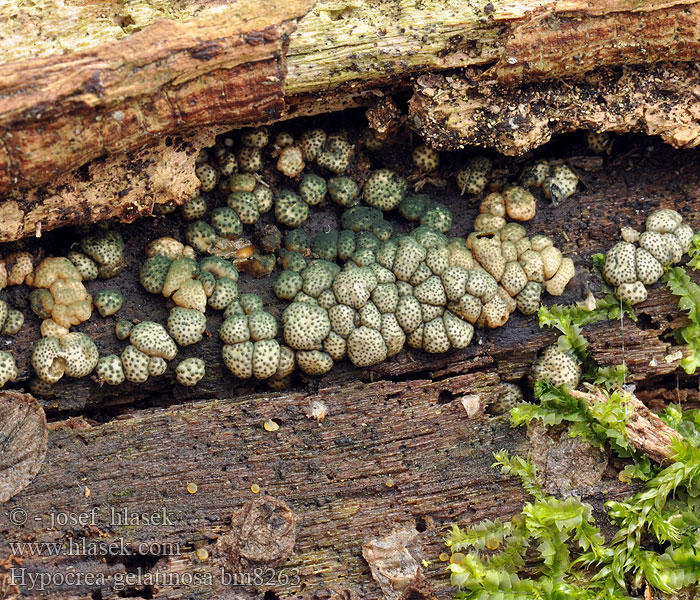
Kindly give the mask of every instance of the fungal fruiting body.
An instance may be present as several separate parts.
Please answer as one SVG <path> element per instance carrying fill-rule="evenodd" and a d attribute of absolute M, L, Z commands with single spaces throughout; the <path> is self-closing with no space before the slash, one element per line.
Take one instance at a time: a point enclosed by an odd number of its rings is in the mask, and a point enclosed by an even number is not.
<path fill-rule="evenodd" d="M 47 257 L 36 268 L 30 253 L 11 255 L 0 264 L 0 283 L 33 285 L 29 306 L 44 322 L 32 362 L 43 386 L 54 383 L 63 375 L 92 372 L 100 384 L 141 383 L 166 373 L 179 348 L 197 345 L 207 333 L 207 310 L 224 311 L 219 334 L 225 366 L 239 379 L 255 378 L 282 386 L 296 367 L 310 376 L 328 373 L 336 361 L 347 358 L 358 367 L 371 367 L 399 353 L 406 346 L 435 354 L 470 345 L 476 327 L 502 327 L 516 308 L 529 315 L 536 311 L 543 291 L 559 296 L 575 274 L 574 264 L 544 235 L 527 236 L 523 225 L 509 221 L 529 221 L 536 215 L 536 199 L 528 188 L 539 187 L 554 201 L 567 197 L 576 189 L 577 177 L 567 165 L 537 162 L 524 169 L 518 185 L 510 185 L 487 157 L 473 157 L 456 174 L 460 194 L 484 194 L 472 232 L 464 238 L 448 237 L 454 219 L 448 207 L 427 195 L 408 192 L 416 172 L 406 177 L 402 168 L 371 168 L 365 157 L 355 162 L 358 148 L 371 153 L 394 142 L 365 133 L 356 145 L 348 132 L 311 129 L 298 136 L 261 127 L 242 131 L 238 136 L 219 136 L 214 147 L 200 152 L 195 161 L 201 188 L 180 209 L 185 237 L 161 237 L 148 243 L 138 277 L 143 288 L 172 302 L 166 324 L 120 319 L 115 324 L 116 337 L 129 343 L 120 352 L 99 358 L 87 335 L 70 333 L 70 328 L 90 318 L 93 304 L 104 318 L 116 313 L 124 302 L 119 291 L 101 289 L 91 298 L 82 282 L 117 275 L 126 265 L 122 235 L 100 227 L 80 240 L 80 250 L 71 250 L 66 257 Z M 259 277 L 270 273 L 278 261 L 282 270 L 272 289 L 287 305 L 277 319 L 257 295 L 239 293 L 239 269 Z M 309 235 L 303 229 L 312 208 L 327 200 L 338 214 L 340 226 Z M 196 386 L 206 372 L 200 358 L 184 358 L 174 369 L 174 376 L 182 385 Z M 423 174 L 435 173 L 441 163 L 438 152 L 421 144 L 410 155 L 416 168 Z M 10 335 L 21 327 L 21 313 L 0 305 L 0 331 Z M 395 214 L 415 225 L 410 234 L 399 233 L 391 220 Z M 665 222 L 648 229 L 660 235 L 672 233 Z M 653 235 L 639 240 L 643 247 L 655 248 Z M 243 237 L 251 225 L 259 245 Z M 269 223 L 273 216 L 281 231 Z"/>
<path fill-rule="evenodd" d="M 646 286 L 656 283 L 663 275 L 665 267 L 680 262 L 683 255 L 689 250 L 693 233 L 692 227 L 683 223 L 682 216 L 674 210 L 663 209 L 650 213 L 647 218 L 645 231 L 640 235 L 630 228 L 625 228 L 623 235 L 628 241 L 623 240 L 614 245 L 606 254 L 602 272 L 607 282 L 615 287 L 615 291 L 619 298 L 633 305 L 646 300 L 648 292 Z"/>

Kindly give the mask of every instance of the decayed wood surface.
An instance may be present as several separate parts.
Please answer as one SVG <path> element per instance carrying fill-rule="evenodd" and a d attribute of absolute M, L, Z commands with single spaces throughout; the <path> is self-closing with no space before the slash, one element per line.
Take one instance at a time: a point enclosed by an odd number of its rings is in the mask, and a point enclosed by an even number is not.
<path fill-rule="evenodd" d="M 656 462 L 663 463 L 673 456 L 672 440 L 681 436 L 663 421 L 637 398 L 635 394 L 631 393 L 625 398 L 629 412 L 629 419 L 625 427 L 626 437 L 635 448 L 644 453 Z M 585 400 L 589 405 L 608 401 L 608 397 L 603 390 L 590 386 L 587 392 L 572 390 L 572 396 Z"/>
<path fill-rule="evenodd" d="M 473 373 L 433 382 L 427 379 L 325 387 L 315 393 L 263 394 L 143 411 L 95 427 L 76 419 L 55 423 L 50 436 L 49 457 L 38 477 L 25 491 L 2 507 L 7 511 L 26 509 L 28 520 L 24 527 L 14 527 L 2 518 L 0 557 L 8 557 L 8 541 L 21 540 L 68 543 L 116 542 L 137 553 L 139 544 L 154 544 L 145 557 L 112 557 L 105 561 L 85 556 L 24 556 L 14 575 L 33 572 L 103 574 L 107 579 L 101 598 L 116 598 L 109 577 L 141 568 L 144 583 L 158 574 L 164 584 L 146 586 L 156 598 L 259 598 L 269 589 L 281 597 L 328 597 L 330 585 L 353 590 L 365 599 L 382 597 L 361 556 L 361 545 L 371 538 L 386 535 L 394 526 L 418 526 L 422 558 L 433 561 L 426 572 L 439 598 L 452 597 L 438 554 L 443 550 L 441 539 L 449 523 L 512 516 L 526 497 L 515 480 L 505 479 L 490 467 L 493 452 L 503 448 L 525 451 L 524 432 L 511 430 L 505 417 L 489 417 L 482 408 L 474 418 L 468 418 L 458 398 L 463 394 L 493 395 L 499 377 L 492 373 Z M 224 587 L 214 549 L 217 538 L 230 532 L 231 514 L 254 496 L 250 489 L 255 482 L 264 491 L 286 502 L 299 519 L 295 553 L 273 572 L 264 571 L 264 584 Z M 110 511 L 120 514 L 165 512 L 172 524 L 119 526 Z M 95 527 L 50 527 L 58 512 L 90 513 L 96 509 Z M 51 586 L 52 597 L 90 598 L 99 585 Z M 629 490 L 611 473 L 595 487 L 609 499 L 622 497 Z M 213 585 L 168 585 L 186 573 L 213 574 Z M 305 416 L 309 401 L 322 400 L 330 409 L 321 425 Z M 265 419 L 276 419 L 281 428 L 273 434 L 263 430 Z M 238 577 L 252 576 L 254 571 L 222 565 Z M 211 558 L 200 562 L 194 552 L 206 548 Z M 445 391 L 455 395 L 454 402 L 440 402 Z M 197 494 L 187 493 L 187 482 L 197 483 Z M 173 554 L 160 559 L 159 552 Z"/>
<path fill-rule="evenodd" d="M 478 66 L 471 76 L 482 82 L 478 99 L 468 88 L 460 101 L 498 107 L 509 103 L 509 86 L 546 78 L 556 107 L 547 113 L 566 128 L 597 126 L 611 119 L 617 131 L 645 128 L 680 146 L 694 146 L 698 139 L 696 98 L 673 87 L 664 107 L 641 94 L 636 101 L 648 109 L 642 118 L 614 119 L 626 89 L 617 89 L 592 119 L 583 112 L 570 115 L 568 82 L 560 82 L 606 65 L 648 65 L 660 60 L 685 62 L 699 59 L 700 3 L 689 0 L 659 0 L 645 3 L 604 0 L 512 0 L 447 3 L 440 1 L 381 2 L 328 0 L 261 3 L 245 0 L 229 4 L 199 1 L 128 2 L 123 5 L 67 5 L 48 12 L 43 5 L 0 8 L 0 16 L 9 23 L 0 57 L 0 192 L 5 192 L 0 240 L 6 241 L 34 234 L 39 223 L 45 231 L 71 221 L 89 222 L 111 215 L 127 221 L 132 214 L 145 214 L 152 203 L 185 201 L 197 188 L 191 172 L 195 153 L 180 153 L 164 164 L 162 137 L 178 134 L 189 138 L 195 150 L 210 144 L 214 134 L 253 121 L 262 122 L 368 104 L 379 95 L 398 88 L 410 92 L 413 75 Z M 434 131 L 427 130 L 428 138 L 446 148 L 472 143 L 490 144 L 489 123 L 480 123 L 471 139 L 463 133 L 437 139 Z M 520 152 L 549 138 L 545 135 L 530 136 L 527 129 L 516 133 L 510 152 Z M 146 165 L 139 185 L 129 186 L 131 159 L 125 152 L 138 152 Z M 168 174 L 174 183 L 160 194 L 149 189 L 150 178 L 158 181 L 160 174 Z M 107 153 L 111 168 L 75 169 Z M 655 76 L 640 74 L 636 82 L 638 90 L 657 85 Z M 96 207 L 84 197 L 93 195 L 102 199 Z M 668 106 L 680 113 L 675 119 L 666 116 Z M 416 94 L 420 100 L 425 88 L 419 85 Z M 76 209 L 62 212 L 60 205 Z"/>
<path fill-rule="evenodd" d="M 549 141 L 554 135 L 579 129 L 614 132 L 637 131 L 660 136 L 665 142 L 677 147 L 695 147 L 700 139 L 700 99 L 700 72 L 696 63 L 682 64 L 661 63 L 656 65 L 611 67 L 592 71 L 573 81 L 565 82 L 558 80 L 523 84 L 518 87 L 506 87 L 496 79 L 482 79 L 474 69 L 459 75 L 428 74 L 418 77 L 410 103 L 411 121 L 420 134 L 436 149 L 452 150 L 471 145 L 493 148 L 507 155 L 520 155 Z"/>
<path fill-rule="evenodd" d="M 42 400 L 51 420 L 47 460 L 30 486 L 3 506 L 0 516 L 0 572 L 11 568 L 28 583 L 30 572 L 104 574 L 106 584 L 54 585 L 51 598 L 117 598 L 113 579 L 140 572 L 142 580 L 127 585 L 126 596 L 147 595 L 156 598 L 263 598 L 267 590 L 283 598 L 382 597 L 362 556 L 362 545 L 399 527 L 417 527 L 418 558 L 433 561 L 424 572 L 438 599 L 453 597 L 439 557 L 446 528 L 455 521 L 464 524 L 487 518 L 510 518 L 526 499 L 518 483 L 490 468 L 493 452 L 503 447 L 518 452 L 546 452 L 547 473 L 557 473 L 555 439 L 539 440 L 511 427 L 498 404 L 505 382 L 516 383 L 529 399 L 525 378 L 538 351 L 555 340 L 556 333 L 538 329 L 535 317 L 513 316 L 505 328 L 479 332 L 474 344 L 463 351 L 433 356 L 409 350 L 371 370 L 355 369 L 342 362 L 327 377 L 298 379 L 287 393 L 273 393 L 261 385 L 240 384 L 220 368 L 217 318 L 207 315 L 212 337 L 180 354 L 204 356 L 209 374 L 195 390 L 174 386 L 163 376 L 135 389 L 100 387 L 86 379 L 59 385 L 57 398 Z M 664 207 L 678 208 L 695 228 L 699 227 L 700 150 L 672 151 L 658 144 L 649 152 L 650 141 L 622 137 L 602 170 L 580 172 L 590 187 L 556 208 L 540 202 L 537 216 L 527 229 L 551 234 L 559 246 L 576 260 L 578 275 L 561 301 L 574 302 L 599 285 L 590 270 L 590 254 L 608 249 L 620 225 L 641 226 L 649 209 Z M 638 322 L 600 323 L 585 328 L 592 353 L 602 366 L 627 362 L 638 397 L 698 403 L 697 380 L 677 371 L 678 356 L 662 335 L 683 319 L 674 299 L 658 284 L 637 310 Z M 232 514 L 253 498 L 252 484 L 288 505 L 299 519 L 294 554 L 250 585 L 221 586 L 221 567 L 246 584 L 256 575 L 254 568 L 231 565 L 220 555 L 218 541 L 232 532 Z M 130 268 L 108 284 L 128 292 L 120 318 L 154 318 L 163 322 L 167 314 L 164 299 L 142 293 L 135 281 L 146 241 L 161 233 L 173 233 L 173 217 L 161 217 L 124 227 Z M 622 463 L 590 455 L 591 472 L 576 464 L 584 499 L 593 503 L 603 523 L 602 502 L 627 496 L 631 489 L 617 479 Z M 74 555 L 49 556 L 47 550 L 10 559 L 10 541 L 60 542 L 63 546 L 100 541 L 122 543 L 133 553 L 144 542 L 146 555 L 99 558 Z M 111 330 L 116 318 L 94 317 L 82 329 L 92 336 L 103 354 L 121 349 Z M 453 232 L 464 236 L 471 226 L 476 208 L 449 188 L 441 199 L 457 214 Z M 38 324 L 27 309 L 27 322 L 13 348 L 25 375 L 30 342 L 36 337 Z M 111 510 L 119 515 L 165 511 L 170 524 L 111 524 Z M 95 525 L 50 526 L 60 513 L 89 514 L 95 509 Z M 261 291 L 273 311 L 282 309 L 272 298 L 266 278 L 254 282 L 242 277 L 241 289 Z M 306 415 L 313 400 L 327 404 L 328 414 L 321 424 Z M 334 225 L 335 214 L 310 222 L 311 231 Z M 10 303 L 20 307 L 27 290 L 8 288 Z M 204 583 L 178 586 L 175 582 L 196 573 Z M 8 518 L 27 510 L 27 524 L 14 526 Z M 48 236 L 44 241 L 48 251 L 66 241 Z M 262 428 L 268 418 L 281 425 L 275 433 Z M 581 142 L 570 138 L 564 145 L 571 154 Z M 461 400 L 469 395 L 473 414 L 470 418 Z M 186 483 L 197 483 L 197 493 L 188 493 Z M 200 560 L 195 551 L 207 550 L 208 558 Z"/>

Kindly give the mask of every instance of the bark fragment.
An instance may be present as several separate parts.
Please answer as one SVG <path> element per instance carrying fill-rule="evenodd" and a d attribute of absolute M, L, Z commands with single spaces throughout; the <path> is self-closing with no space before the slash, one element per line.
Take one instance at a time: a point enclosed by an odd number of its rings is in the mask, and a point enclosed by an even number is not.
<path fill-rule="evenodd" d="M 12 391 L 0 392 L 0 502 L 6 502 L 29 485 L 39 471 L 46 457 L 48 433 L 44 411 L 32 396 Z M 12 520 L 16 524 L 21 524 L 22 514 L 26 520 L 26 513 L 19 512 L 20 522 Z"/>
<path fill-rule="evenodd" d="M 637 449 L 645 453 L 653 460 L 659 463 L 663 463 L 673 455 L 672 439 L 681 437 L 679 433 L 667 425 L 632 393 L 630 393 L 627 400 L 630 414 L 626 427 L 627 439 Z M 605 402 L 609 399 L 603 390 L 590 386 L 588 392 L 572 391 L 574 397 L 581 398 L 590 403 Z"/>
<path fill-rule="evenodd" d="M 441 150 L 455 150 L 470 145 L 493 148 L 506 155 L 520 155 L 549 141 L 553 135 L 583 129 L 617 132 L 637 131 L 660 136 L 666 142 L 676 147 L 687 148 L 700 145 L 700 72 L 696 64 L 679 64 L 662 63 L 657 65 L 612 67 L 594 70 L 573 81 L 550 80 L 513 87 L 504 86 L 496 78 L 484 77 L 474 69 L 453 75 L 425 74 L 417 79 L 410 105 L 409 124 L 435 148 Z"/>

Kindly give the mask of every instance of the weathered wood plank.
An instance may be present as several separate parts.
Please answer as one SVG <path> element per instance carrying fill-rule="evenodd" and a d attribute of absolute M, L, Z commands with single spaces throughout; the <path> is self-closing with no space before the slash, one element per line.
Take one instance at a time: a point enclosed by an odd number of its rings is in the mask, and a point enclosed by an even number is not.
<path fill-rule="evenodd" d="M 315 393 L 252 395 L 136 412 L 99 426 L 72 420 L 52 424 L 47 462 L 31 486 L 4 506 L 5 512 L 27 510 L 27 524 L 17 528 L 4 519 L 0 524 L 3 541 L 0 557 L 8 558 L 8 541 L 25 540 L 68 543 L 117 542 L 135 553 L 140 543 L 155 543 L 144 558 L 71 556 L 24 556 L 15 576 L 37 572 L 62 573 L 72 570 L 114 577 L 141 568 L 145 583 L 148 574 L 220 573 L 213 552 L 215 539 L 230 530 L 230 514 L 253 496 L 250 487 L 255 482 L 261 489 L 285 501 L 300 518 L 295 553 L 276 572 L 291 577 L 287 586 L 276 581 L 222 592 L 219 585 L 180 586 L 174 585 L 146 586 L 155 598 L 219 598 L 272 590 L 281 598 L 322 591 L 332 584 L 354 588 L 366 598 L 380 598 L 379 588 L 370 580 L 360 547 L 368 538 L 385 535 L 395 525 L 418 525 L 424 558 L 436 562 L 427 570 L 440 598 L 451 596 L 438 556 L 447 524 L 513 515 L 524 498 L 516 481 L 505 480 L 490 469 L 493 452 L 503 447 L 522 451 L 526 444 L 522 431 L 511 431 L 504 417 L 491 418 L 483 412 L 486 402 L 498 389 L 498 376 L 492 373 L 473 373 L 439 381 L 421 380 L 326 387 Z M 110 525 L 112 509 L 116 514 L 166 512 L 173 525 Z M 117 597 L 110 578 L 105 586 L 51 586 L 51 597 L 88 598 L 99 587 L 103 598 Z M 96 527 L 51 526 L 61 512 L 90 513 L 94 508 Z M 304 415 L 309 402 L 317 399 L 329 405 L 328 417 L 320 424 Z M 482 407 L 469 419 L 458 399 L 468 393 L 483 397 Z M 625 493 L 613 475 L 600 482 L 595 492 Z M 273 418 L 281 425 L 276 433 L 264 431 L 262 423 Z M 210 559 L 199 562 L 194 553 L 199 548 L 208 548 Z M 160 558 L 155 544 L 176 556 Z M 187 482 L 198 484 L 197 494 L 187 493 Z M 445 392 L 455 400 L 444 403 Z"/>

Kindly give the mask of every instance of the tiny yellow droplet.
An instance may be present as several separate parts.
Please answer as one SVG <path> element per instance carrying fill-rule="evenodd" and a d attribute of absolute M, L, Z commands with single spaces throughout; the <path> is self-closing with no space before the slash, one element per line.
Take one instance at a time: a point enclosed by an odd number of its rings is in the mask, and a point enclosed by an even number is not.
<path fill-rule="evenodd" d="M 260 486 L 257 484 L 252 484 L 250 490 L 251 488 L 252 493 L 256 494 L 260 492 Z"/>
<path fill-rule="evenodd" d="M 85 487 L 84 492 L 84 496 L 87 498 L 89 498 L 91 494 L 90 488 L 86 486 Z"/>
<path fill-rule="evenodd" d="M 191 482 L 187 484 L 187 490 L 190 494 L 194 494 L 198 492 L 198 487 L 196 483 Z"/>
<path fill-rule="evenodd" d="M 455 564 L 461 564 L 466 556 L 462 553 L 457 552 L 459 553 L 454 553 L 450 558 L 450 563 Z"/>
<path fill-rule="evenodd" d="M 392 478 L 389 478 L 385 480 L 385 483 L 386 487 L 391 488 L 396 484 Z"/>
<path fill-rule="evenodd" d="M 196 554 L 200 561 L 208 560 L 209 554 L 206 548 L 201 548 L 197 550 Z"/>
<path fill-rule="evenodd" d="M 279 430 L 279 424 L 273 420 L 266 420 L 264 424 L 264 429 L 269 432 L 273 432 Z"/>
<path fill-rule="evenodd" d="M 444 552 L 439 555 L 439 560 L 443 562 L 444 562 L 448 561 L 450 557 L 449 556 L 447 553 Z"/>
<path fill-rule="evenodd" d="M 487 542 L 486 547 L 490 550 L 496 550 L 500 545 L 500 543 L 498 539 L 494 538 L 490 538 Z"/>

